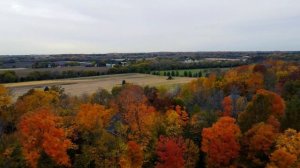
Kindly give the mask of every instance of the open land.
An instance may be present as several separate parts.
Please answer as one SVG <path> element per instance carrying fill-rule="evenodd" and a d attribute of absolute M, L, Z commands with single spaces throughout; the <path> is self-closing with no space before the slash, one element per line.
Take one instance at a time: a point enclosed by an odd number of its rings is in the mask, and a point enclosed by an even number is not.
<path fill-rule="evenodd" d="M 94 92 L 100 88 L 106 89 L 110 91 L 114 86 L 120 86 L 123 80 L 129 83 L 137 84 L 143 86 L 169 86 L 187 83 L 196 78 L 180 77 L 176 77 L 172 80 L 166 80 L 166 77 L 162 76 L 158 76 L 146 74 L 131 73 L 129 74 L 105 75 L 101 76 L 89 77 L 74 78 L 70 79 L 52 80 L 25 82 L 14 83 L 4 84 L 4 86 L 8 87 L 12 92 L 14 99 L 25 93 L 29 90 L 35 88 L 43 88 L 47 86 L 55 85 L 59 85 L 64 88 L 66 93 L 71 95 L 78 96 L 86 93 L 90 94 Z"/>

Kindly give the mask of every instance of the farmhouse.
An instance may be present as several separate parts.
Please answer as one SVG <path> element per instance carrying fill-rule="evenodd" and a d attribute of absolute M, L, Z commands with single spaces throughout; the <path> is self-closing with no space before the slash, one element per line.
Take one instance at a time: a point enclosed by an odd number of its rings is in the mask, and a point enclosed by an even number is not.
<path fill-rule="evenodd" d="M 117 65 L 124 66 L 128 65 L 127 64 L 127 60 L 125 59 L 111 59 L 106 63 L 106 67 L 112 68 L 113 67 Z"/>

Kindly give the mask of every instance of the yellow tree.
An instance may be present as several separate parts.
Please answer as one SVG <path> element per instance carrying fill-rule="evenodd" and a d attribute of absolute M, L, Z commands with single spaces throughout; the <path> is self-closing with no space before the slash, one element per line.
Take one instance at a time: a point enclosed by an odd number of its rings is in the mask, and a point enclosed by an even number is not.
<path fill-rule="evenodd" d="M 182 133 L 183 127 L 186 126 L 187 123 L 189 119 L 187 112 L 179 106 L 177 105 L 175 108 L 175 109 L 170 108 L 170 109 L 166 111 L 165 118 L 165 124 L 164 122 L 166 129 L 166 134 L 169 136 L 177 136 Z"/>
<path fill-rule="evenodd" d="M 270 158 L 271 162 L 266 166 L 269 168 L 296 168 L 300 167 L 300 133 L 295 130 L 291 129 L 287 129 L 284 133 L 279 136 L 276 141 L 276 149 L 270 156 Z"/>
<path fill-rule="evenodd" d="M 11 102 L 11 98 L 9 92 L 9 90 L 2 85 L 0 85 L 0 108 L 1 108 L 10 104 Z"/>
<path fill-rule="evenodd" d="M 187 168 L 195 168 L 198 160 L 199 160 L 199 146 L 194 143 L 191 139 L 186 139 L 185 142 L 186 149 L 184 154 L 185 166 Z"/>
<path fill-rule="evenodd" d="M 3 86 L 1 84 L 0 86 L 0 138 L 1 136 L 1 132 L 2 122 L 7 123 L 5 122 L 10 122 L 11 118 L 11 113 L 8 109 L 8 107 L 11 103 L 11 98 L 9 92 L 9 90 Z"/>
<path fill-rule="evenodd" d="M 22 96 L 18 98 L 18 99 L 15 105 L 17 114 L 18 116 L 16 117 L 19 117 L 27 112 L 33 111 L 39 108 L 44 107 L 57 107 L 57 105 L 59 101 L 59 93 L 54 91 L 32 90 L 29 91 L 29 92 Z"/>
<path fill-rule="evenodd" d="M 166 115 L 165 120 L 165 122 L 164 123 L 166 131 L 166 135 L 171 136 L 177 136 L 181 134 L 183 130 L 182 125 L 180 121 L 180 117 L 176 111 L 171 109 L 170 109 L 166 112 L 165 117 Z"/>

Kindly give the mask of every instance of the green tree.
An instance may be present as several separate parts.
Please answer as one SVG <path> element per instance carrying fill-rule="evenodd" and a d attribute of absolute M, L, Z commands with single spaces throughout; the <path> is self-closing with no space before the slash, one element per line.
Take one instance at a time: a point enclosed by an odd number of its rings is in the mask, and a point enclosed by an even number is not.
<path fill-rule="evenodd" d="M 171 76 L 171 74 L 168 70 L 167 75 L 167 76 Z"/>
<path fill-rule="evenodd" d="M 98 89 L 93 95 L 92 93 L 91 99 L 91 103 L 95 103 L 100 104 L 106 106 L 108 106 L 110 101 L 112 98 L 112 96 L 107 90 L 103 89 Z"/>
<path fill-rule="evenodd" d="M 198 76 L 198 77 L 202 77 L 202 71 L 199 71 Z"/>
<path fill-rule="evenodd" d="M 184 77 L 187 77 L 188 76 L 188 72 L 186 71 L 184 71 Z"/>
<path fill-rule="evenodd" d="M 283 90 L 283 97 L 284 97 L 286 101 L 287 107 L 285 114 L 282 120 L 282 126 L 284 129 L 291 128 L 292 128 L 298 131 L 300 130 L 300 86 L 300 80 L 295 80 L 297 81 L 289 81 L 285 83 Z"/>
<path fill-rule="evenodd" d="M 13 82 L 17 82 L 18 78 L 18 77 L 14 71 L 5 71 L 4 73 L 0 75 L 1 79 L 0 77 L 0 82 L 6 83 Z"/>

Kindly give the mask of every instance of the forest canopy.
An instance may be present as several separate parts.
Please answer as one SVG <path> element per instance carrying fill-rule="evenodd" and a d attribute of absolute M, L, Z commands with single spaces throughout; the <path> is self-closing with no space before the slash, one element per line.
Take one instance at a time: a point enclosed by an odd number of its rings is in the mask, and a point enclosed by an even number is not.
<path fill-rule="evenodd" d="M 44 90 L 32 89 L 13 102 L 9 89 L 0 85 L 0 167 L 79 167 L 115 167 L 128 168 L 153 167 L 157 168 L 230 167 L 300 168 L 300 68 L 299 63 L 269 60 L 262 63 L 239 66 L 217 74 L 213 72 L 206 77 L 200 77 L 187 84 L 170 87 L 143 87 L 125 82 L 122 86 L 115 86 L 111 92 L 101 89 L 91 95 L 75 96 L 67 95 L 61 87 L 53 86 Z"/>

